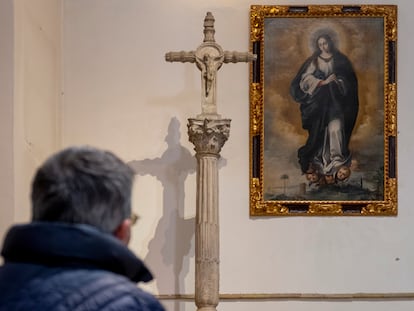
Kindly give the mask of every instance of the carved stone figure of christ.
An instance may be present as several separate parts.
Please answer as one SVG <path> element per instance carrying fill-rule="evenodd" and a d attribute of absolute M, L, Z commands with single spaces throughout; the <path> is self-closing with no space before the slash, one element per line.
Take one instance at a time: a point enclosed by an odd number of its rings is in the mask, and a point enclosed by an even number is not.
<path fill-rule="evenodd" d="M 223 62 L 223 54 L 218 54 L 216 50 L 206 47 L 206 52 L 202 51 L 203 54 L 199 56 L 197 54 L 201 54 L 196 52 L 196 61 L 197 66 L 201 71 L 201 93 L 202 95 L 201 100 L 201 104 L 202 114 L 212 115 L 217 114 L 216 93 L 216 78 L 218 69 L 220 68 Z"/>

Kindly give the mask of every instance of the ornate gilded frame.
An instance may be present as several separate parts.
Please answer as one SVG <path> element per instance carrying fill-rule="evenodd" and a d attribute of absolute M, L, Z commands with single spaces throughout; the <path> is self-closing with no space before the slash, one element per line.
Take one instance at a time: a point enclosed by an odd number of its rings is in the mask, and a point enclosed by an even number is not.
<path fill-rule="evenodd" d="M 397 5 L 362 5 L 358 6 L 328 5 L 293 6 L 252 5 L 250 9 L 250 49 L 258 58 L 251 64 L 250 77 L 250 216 L 306 216 L 310 215 L 329 216 L 384 216 L 397 215 L 397 157 L 396 153 L 397 119 L 396 47 L 397 43 Z M 302 128 L 301 104 L 294 100 L 292 95 L 293 81 L 305 59 L 311 56 L 311 41 L 317 42 L 321 29 L 331 33 L 339 51 L 348 57 L 357 76 L 359 107 L 349 143 L 352 159 L 346 163 L 351 175 L 340 180 L 339 173 L 327 173 L 309 164 L 309 170 L 304 171 L 297 159 L 299 147 L 306 143 L 309 132 Z M 315 177 L 308 175 L 315 170 Z"/>

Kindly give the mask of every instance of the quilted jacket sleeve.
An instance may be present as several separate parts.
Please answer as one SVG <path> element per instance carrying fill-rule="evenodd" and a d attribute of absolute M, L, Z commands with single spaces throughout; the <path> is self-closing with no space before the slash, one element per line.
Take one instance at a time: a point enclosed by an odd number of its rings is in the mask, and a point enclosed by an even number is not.
<path fill-rule="evenodd" d="M 25 284 L 21 284 L 20 289 L 9 294 L 4 300 L 0 299 L 0 311 L 6 310 L 9 311 L 44 311 L 48 310 L 55 311 L 164 311 L 163 307 L 155 297 L 139 288 L 125 277 L 109 272 L 101 270 L 89 270 L 85 269 L 77 270 L 57 268 L 38 270 L 35 277 Z"/>

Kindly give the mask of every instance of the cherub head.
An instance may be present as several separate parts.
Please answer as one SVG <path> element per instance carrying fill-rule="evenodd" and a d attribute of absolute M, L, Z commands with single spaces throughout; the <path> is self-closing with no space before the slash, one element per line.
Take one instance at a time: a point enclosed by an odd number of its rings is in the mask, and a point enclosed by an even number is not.
<path fill-rule="evenodd" d="M 325 175 L 324 177 L 326 185 L 327 184 L 334 184 L 335 182 L 334 176 L 332 175 Z"/>
<path fill-rule="evenodd" d="M 344 181 L 345 180 L 351 175 L 351 171 L 349 167 L 347 166 L 341 166 L 338 170 L 336 174 L 336 179 L 340 181 Z"/>
<path fill-rule="evenodd" d="M 314 172 L 310 172 L 306 173 L 306 178 L 310 183 L 314 183 L 319 182 L 317 181 L 321 178 L 320 177 L 316 171 L 312 171 Z"/>

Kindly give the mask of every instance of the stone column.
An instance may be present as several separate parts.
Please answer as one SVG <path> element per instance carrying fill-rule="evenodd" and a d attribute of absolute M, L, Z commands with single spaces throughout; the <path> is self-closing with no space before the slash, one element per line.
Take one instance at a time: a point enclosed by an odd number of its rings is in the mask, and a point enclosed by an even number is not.
<path fill-rule="evenodd" d="M 197 194 L 195 242 L 195 303 L 199 311 L 215 311 L 219 301 L 219 237 L 218 182 L 218 167 L 217 163 L 220 156 L 220 152 L 222 147 L 229 136 L 230 126 L 230 119 L 216 119 L 212 120 L 204 119 L 189 119 L 188 128 L 189 141 L 194 144 L 196 153 L 197 163 Z"/>

